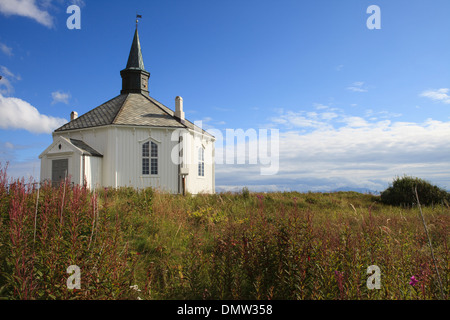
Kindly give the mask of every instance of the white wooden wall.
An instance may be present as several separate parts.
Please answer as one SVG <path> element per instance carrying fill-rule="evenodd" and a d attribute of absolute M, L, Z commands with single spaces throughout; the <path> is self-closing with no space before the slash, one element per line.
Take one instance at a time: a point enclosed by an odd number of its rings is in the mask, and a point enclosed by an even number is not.
<path fill-rule="evenodd" d="M 103 158 L 99 157 L 89 156 L 85 156 L 85 174 L 87 182 L 87 187 L 91 189 L 102 187 L 102 166 Z"/>
<path fill-rule="evenodd" d="M 102 154 L 104 158 L 90 157 L 85 158 L 85 170 L 90 187 L 100 186 L 105 187 L 124 187 L 129 186 L 139 188 L 152 187 L 168 192 L 179 193 L 179 169 L 178 164 L 173 162 L 171 158 L 172 149 L 178 148 L 178 140 L 171 141 L 173 129 L 118 126 L 108 126 L 106 127 L 53 134 L 55 138 L 59 135 L 69 138 L 81 140 Z M 195 140 L 192 132 L 185 131 L 186 141 L 189 140 L 188 164 L 189 172 L 186 183 L 187 191 L 193 194 L 202 193 L 214 193 L 214 144 L 210 139 Z M 152 141 L 158 144 L 158 176 L 142 175 L 142 144 L 148 141 Z M 198 177 L 198 148 L 201 142 L 205 147 L 205 177 Z M 81 183 L 82 157 L 77 160 L 69 158 L 69 168 L 77 173 L 72 177 Z M 42 166 L 48 166 L 41 171 L 46 175 L 49 171 L 51 176 L 51 161 L 42 161 Z M 101 174 L 97 174 L 100 170 Z"/>
<path fill-rule="evenodd" d="M 109 185 L 118 187 L 123 186 L 130 186 L 140 188 L 152 187 L 157 188 L 163 191 L 174 193 L 178 193 L 178 166 L 171 161 L 171 151 L 177 145 L 177 141 L 171 141 L 171 136 L 172 130 L 167 129 L 119 127 L 111 127 L 109 135 L 109 147 L 111 151 L 108 155 L 108 161 L 106 161 L 104 172 L 108 172 L 109 181 L 103 181 Z M 142 145 L 149 141 L 154 141 L 158 146 L 158 175 L 142 175 Z"/>
<path fill-rule="evenodd" d="M 61 144 L 61 149 L 59 149 L 59 144 L 54 145 L 53 147 L 49 149 L 47 153 L 42 157 L 41 161 L 41 165 L 40 180 L 42 181 L 46 180 L 51 181 L 52 179 L 52 161 L 62 159 L 68 159 L 68 169 L 71 180 L 71 182 L 80 183 L 80 155 L 62 141 Z"/>
<path fill-rule="evenodd" d="M 214 160 L 214 143 L 210 138 L 199 135 L 195 135 L 194 133 L 190 132 L 188 136 L 189 141 L 186 143 L 185 148 L 190 148 L 186 155 L 188 159 L 187 160 L 189 171 L 186 182 L 187 191 L 193 194 L 204 193 L 215 193 Z M 204 177 L 198 175 L 198 148 L 204 147 L 205 164 L 204 169 Z"/>

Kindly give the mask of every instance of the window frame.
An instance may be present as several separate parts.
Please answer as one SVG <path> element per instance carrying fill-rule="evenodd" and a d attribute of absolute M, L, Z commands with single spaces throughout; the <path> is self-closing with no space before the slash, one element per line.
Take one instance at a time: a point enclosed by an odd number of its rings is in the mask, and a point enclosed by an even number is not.
<path fill-rule="evenodd" d="M 197 156 L 197 176 L 200 178 L 204 178 L 205 176 L 205 149 L 203 146 L 199 146 L 201 147 L 198 147 Z"/>
<path fill-rule="evenodd" d="M 142 143 L 140 150 L 141 161 L 140 170 L 142 176 L 147 177 L 158 177 L 160 172 L 159 157 L 160 144 L 150 139 Z M 156 167 L 156 170 L 154 170 L 153 163 Z M 143 163 L 147 160 L 146 164 Z"/>

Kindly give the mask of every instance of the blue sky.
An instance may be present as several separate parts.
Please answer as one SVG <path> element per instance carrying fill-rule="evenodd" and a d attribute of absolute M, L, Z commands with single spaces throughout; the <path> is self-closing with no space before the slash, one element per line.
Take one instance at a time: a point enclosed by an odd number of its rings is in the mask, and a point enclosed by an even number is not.
<path fill-rule="evenodd" d="M 446 0 L 376 0 L 316 1 L 220 0 L 124 1 L 0 0 L 0 110 L 0 163 L 10 162 L 9 174 L 13 176 L 39 176 L 39 155 L 52 141 L 51 132 L 67 120 L 72 109 L 82 114 L 118 95 L 121 88 L 120 70 L 125 67 L 135 26 L 136 11 L 142 15 L 139 30 L 145 65 L 151 76 L 149 85 L 150 95 L 173 109 L 175 95 L 183 96 L 186 116 L 190 121 L 203 120 L 204 126 L 221 130 L 273 128 L 280 131 L 280 171 L 274 176 L 260 176 L 258 165 L 217 165 L 216 184 L 220 190 L 233 190 L 247 186 L 255 190 L 331 190 L 342 187 L 362 188 L 383 191 L 395 176 L 404 174 L 418 176 L 450 190 L 450 149 L 447 142 L 450 137 L 450 2 Z M 81 9 L 81 30 L 70 30 L 66 27 L 67 7 L 76 3 Z M 370 15 L 366 11 L 370 5 L 378 5 L 381 11 L 381 29 L 369 30 L 365 24 Z"/>

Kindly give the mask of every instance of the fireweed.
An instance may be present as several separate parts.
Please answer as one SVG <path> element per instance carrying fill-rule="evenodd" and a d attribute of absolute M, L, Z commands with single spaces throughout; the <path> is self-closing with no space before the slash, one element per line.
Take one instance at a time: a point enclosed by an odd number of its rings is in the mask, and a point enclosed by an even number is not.
<path fill-rule="evenodd" d="M 382 205 L 376 196 L 353 193 L 275 193 L 259 194 L 250 192 L 189 196 L 172 195 L 156 190 L 135 190 L 131 188 L 89 190 L 79 186 L 72 186 L 69 181 L 55 188 L 48 184 L 41 185 L 38 198 L 37 185 L 23 181 L 8 181 L 5 170 L 0 168 L 0 298 L 17 299 L 437 299 L 441 298 L 427 239 L 416 210 Z M 445 206 L 423 207 L 444 289 L 444 298 L 449 299 L 450 267 L 448 244 L 449 208 Z M 66 286 L 68 275 L 65 270 L 71 265 L 78 265 L 81 271 L 81 290 L 69 290 Z M 381 268 L 381 289 L 369 290 L 366 285 L 367 269 L 372 264 Z"/>
<path fill-rule="evenodd" d="M 0 297 L 11 299 L 124 299 L 132 297 L 130 287 L 134 262 L 127 243 L 123 241 L 120 218 L 114 210 L 99 208 L 96 196 L 84 187 L 72 186 L 68 180 L 56 188 L 44 183 L 40 187 L 38 200 L 37 184 L 27 184 L 23 181 L 9 181 L 1 178 L 0 193 L 1 212 L 0 229 Z M 69 275 L 65 271 L 71 265 L 78 265 L 81 270 L 81 290 L 69 290 L 65 284 Z M 96 227 L 91 239 L 92 226 Z"/>

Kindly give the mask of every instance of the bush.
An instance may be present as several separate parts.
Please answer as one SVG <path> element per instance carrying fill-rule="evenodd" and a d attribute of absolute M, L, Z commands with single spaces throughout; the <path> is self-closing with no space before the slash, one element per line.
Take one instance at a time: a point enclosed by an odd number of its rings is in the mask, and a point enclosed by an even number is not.
<path fill-rule="evenodd" d="M 250 192 L 248 188 L 246 187 L 245 186 L 242 190 L 242 196 L 244 199 L 248 199 L 250 194 Z"/>
<path fill-rule="evenodd" d="M 403 178 L 397 177 L 395 178 L 391 186 L 381 193 L 381 201 L 386 204 L 398 206 L 404 204 L 416 203 L 415 189 L 417 186 L 417 191 L 420 203 L 424 205 L 431 205 L 434 203 L 439 203 L 445 200 L 450 200 L 450 194 L 444 190 L 439 188 L 420 178 L 404 176 Z"/>

